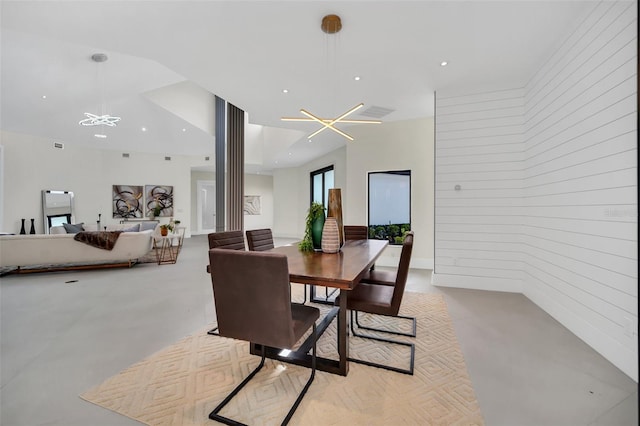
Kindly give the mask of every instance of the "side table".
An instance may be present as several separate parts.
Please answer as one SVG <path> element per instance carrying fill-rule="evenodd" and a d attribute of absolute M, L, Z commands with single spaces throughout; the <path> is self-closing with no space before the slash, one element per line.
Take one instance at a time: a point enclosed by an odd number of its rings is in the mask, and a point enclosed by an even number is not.
<path fill-rule="evenodd" d="M 153 247 L 155 251 L 158 265 L 165 264 L 175 264 L 182 247 L 186 228 L 184 227 L 176 227 L 173 233 L 170 233 L 166 236 L 155 236 L 153 242 Z"/>

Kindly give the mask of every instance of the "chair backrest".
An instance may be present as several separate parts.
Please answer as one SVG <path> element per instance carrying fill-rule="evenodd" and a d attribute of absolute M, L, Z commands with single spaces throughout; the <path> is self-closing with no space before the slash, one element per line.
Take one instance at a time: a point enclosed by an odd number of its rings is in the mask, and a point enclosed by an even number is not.
<path fill-rule="evenodd" d="M 368 227 L 363 225 L 362 226 L 358 225 L 359 226 L 349 225 L 345 225 L 344 230 L 345 240 L 355 240 L 368 239 Z"/>
<path fill-rule="evenodd" d="M 406 235 L 404 240 L 395 282 L 393 295 L 391 305 L 395 312 L 394 315 L 398 313 L 404 292 L 408 276 L 413 244 L 414 235 L 414 231 L 409 231 Z"/>
<path fill-rule="evenodd" d="M 212 233 L 208 234 L 209 249 L 218 248 L 237 250 L 245 250 L 245 245 L 244 236 L 241 230 L 237 230 L 235 231 L 229 231 Z"/>
<path fill-rule="evenodd" d="M 273 238 L 271 229 L 258 229 L 254 230 L 247 230 L 246 233 L 248 248 L 251 251 L 263 251 L 268 250 L 274 248 Z"/>
<path fill-rule="evenodd" d="M 212 249 L 209 253 L 210 263 L 216 265 L 211 273 L 219 335 L 249 341 L 259 344 L 281 348 L 291 348 L 296 343 L 291 310 L 288 264 L 286 255 L 275 253 Z"/>

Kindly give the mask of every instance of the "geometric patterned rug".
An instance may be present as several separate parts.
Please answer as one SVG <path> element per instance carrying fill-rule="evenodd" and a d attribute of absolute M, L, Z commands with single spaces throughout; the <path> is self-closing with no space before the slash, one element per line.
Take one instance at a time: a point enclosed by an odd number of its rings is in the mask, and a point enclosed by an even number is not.
<path fill-rule="evenodd" d="M 345 377 L 318 371 L 315 379 L 290 422 L 293 425 L 482 425 L 483 420 L 456 336 L 442 295 L 405 292 L 401 314 L 418 318 L 416 339 L 405 338 L 416 343 L 414 376 L 410 376 L 350 362 L 349 375 Z M 83 399 L 149 425 L 169 425 L 184 426 L 217 424 L 208 418 L 209 412 L 259 363 L 259 357 L 250 355 L 248 343 L 206 334 L 211 325 L 135 364 L 81 395 Z M 309 369 L 267 359 L 263 368 L 220 414 L 253 425 L 280 424 L 308 377 Z M 408 367 L 408 348 L 349 336 L 350 357 Z M 318 353 L 325 357 L 336 358 L 335 320 L 318 342 Z M 388 323 L 389 318 L 362 315 L 360 323 Z M 401 320 L 395 320 L 394 327 L 403 327 Z"/>

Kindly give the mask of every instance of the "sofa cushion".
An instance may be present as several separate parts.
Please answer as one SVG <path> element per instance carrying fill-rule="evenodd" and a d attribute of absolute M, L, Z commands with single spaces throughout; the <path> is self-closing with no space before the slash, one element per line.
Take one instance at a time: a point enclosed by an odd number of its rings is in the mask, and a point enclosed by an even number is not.
<path fill-rule="evenodd" d="M 120 230 L 123 232 L 139 232 L 140 230 L 140 224 L 134 224 L 136 225 Z"/>
<path fill-rule="evenodd" d="M 157 222 L 153 222 L 149 221 L 150 222 L 141 222 L 140 225 L 140 231 L 152 230 L 156 230 L 155 229 L 158 224 Z"/>
<path fill-rule="evenodd" d="M 85 223 L 73 224 L 64 223 L 63 226 L 67 233 L 70 234 L 74 234 L 79 232 L 84 231 L 83 224 Z"/>

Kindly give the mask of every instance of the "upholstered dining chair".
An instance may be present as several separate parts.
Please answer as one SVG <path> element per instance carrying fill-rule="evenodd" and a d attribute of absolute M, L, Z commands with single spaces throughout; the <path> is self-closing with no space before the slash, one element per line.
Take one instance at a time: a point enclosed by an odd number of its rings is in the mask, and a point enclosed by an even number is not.
<path fill-rule="evenodd" d="M 245 242 L 243 232 L 240 230 L 235 230 L 233 231 L 228 231 L 212 233 L 208 234 L 209 249 L 219 248 L 223 249 L 238 250 L 245 251 Z M 207 332 L 212 335 L 218 335 L 217 331 L 219 327 L 215 327 Z M 207 267 L 207 273 L 211 273 L 212 266 L 210 263 Z"/>
<path fill-rule="evenodd" d="M 355 328 L 375 331 L 412 337 L 416 337 L 416 319 L 398 315 L 406 284 L 413 244 L 414 233 L 410 231 L 405 237 L 403 244 L 399 267 L 392 285 L 383 285 L 361 281 L 353 290 L 348 293 L 347 306 L 351 315 L 351 331 L 354 336 L 389 343 L 410 347 L 410 367 L 406 370 L 381 364 L 349 358 L 354 362 L 386 369 L 407 374 L 413 374 L 415 351 L 415 344 L 368 335 L 359 334 Z M 412 333 L 408 333 L 360 326 L 357 317 L 358 312 L 407 319 L 412 320 Z"/>
<path fill-rule="evenodd" d="M 344 225 L 344 232 L 345 240 L 355 240 L 368 239 L 368 227 L 364 225 Z"/>
<path fill-rule="evenodd" d="M 316 363 L 316 321 L 319 317 L 319 310 L 313 307 L 290 303 L 290 293 L 288 263 L 286 255 L 276 253 L 213 249 L 209 251 L 210 264 L 215 265 L 211 274 L 216 312 L 220 336 L 249 341 L 261 346 L 261 359 L 259 364 L 209 415 L 210 419 L 231 425 L 242 424 L 232 419 L 222 416 L 220 412 L 258 372 L 265 364 L 265 346 L 283 349 L 291 349 L 312 327 L 312 364 L 310 376 L 282 423 L 287 425 L 315 377 Z"/>
<path fill-rule="evenodd" d="M 268 250 L 274 248 L 274 244 L 273 237 L 271 229 L 264 229 L 246 230 L 246 237 L 249 251 L 263 251 Z"/>

